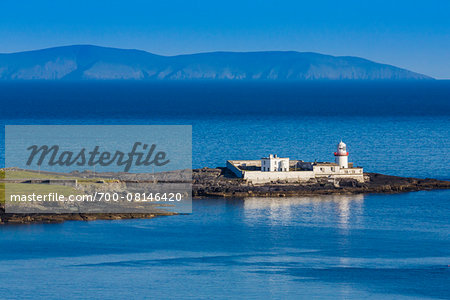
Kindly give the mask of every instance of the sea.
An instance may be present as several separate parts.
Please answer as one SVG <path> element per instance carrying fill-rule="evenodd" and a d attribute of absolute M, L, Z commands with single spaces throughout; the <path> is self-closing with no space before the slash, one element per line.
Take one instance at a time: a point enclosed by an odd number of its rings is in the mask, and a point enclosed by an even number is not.
<path fill-rule="evenodd" d="M 82 222 L 76 221 L 59 224 L 0 225 L 0 299 L 44 298 L 49 299 L 113 299 L 134 298 L 201 299 L 271 298 L 278 299 L 450 299 L 450 190 L 436 190 L 397 194 L 339 195 L 284 198 L 194 199 L 192 213 L 146 220 L 127 220 Z M 222 82 L 21 82 L 0 82 L 0 125 L 30 124 L 192 124 L 192 168 L 223 167 L 228 159 L 255 159 L 271 154 L 309 161 L 333 161 L 337 143 L 342 140 L 347 144 L 350 161 L 370 172 L 412 177 L 450 180 L 450 81 L 402 82 L 288 82 L 284 83 Z M 0 130 L 0 162 L 4 167 L 4 130 Z"/>

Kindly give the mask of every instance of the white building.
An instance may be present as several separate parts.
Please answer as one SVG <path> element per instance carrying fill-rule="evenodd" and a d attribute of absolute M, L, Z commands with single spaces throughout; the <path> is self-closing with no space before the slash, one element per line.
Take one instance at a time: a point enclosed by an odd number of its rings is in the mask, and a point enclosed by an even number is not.
<path fill-rule="evenodd" d="M 362 167 L 354 167 L 352 163 L 348 163 L 348 154 L 345 143 L 341 141 L 338 145 L 337 150 L 334 154 L 335 156 L 335 163 L 327 162 L 305 162 L 301 160 L 291 160 L 288 158 L 281 158 L 274 155 L 270 155 L 260 160 L 231 160 L 227 161 L 227 168 L 239 177 L 244 179 L 254 184 L 260 184 L 279 181 L 288 182 L 294 182 L 307 181 L 313 179 L 326 178 L 334 181 L 336 179 L 353 179 L 364 183 L 364 175 Z"/>
<path fill-rule="evenodd" d="M 276 155 L 277 154 L 273 155 L 271 154 L 267 157 L 261 158 L 261 171 L 264 172 L 288 172 L 289 170 L 289 158 L 281 158 Z"/>

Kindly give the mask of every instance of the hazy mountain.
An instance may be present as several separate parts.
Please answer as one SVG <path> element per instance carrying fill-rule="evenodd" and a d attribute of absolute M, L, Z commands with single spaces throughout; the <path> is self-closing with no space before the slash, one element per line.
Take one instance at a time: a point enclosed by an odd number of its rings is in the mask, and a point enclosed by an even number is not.
<path fill-rule="evenodd" d="M 340 80 L 344 79 L 361 80 L 399 80 L 432 79 L 427 76 L 389 65 L 376 63 L 362 58 L 343 56 L 339 57 L 308 52 L 218 52 L 172 56 L 162 56 L 149 53 L 144 51 L 109 48 L 86 45 L 76 45 L 39 50 L 7 54 L 0 54 L 0 79 L 7 80 L 32 80 L 36 79 L 45 80 L 103 80 L 120 79 L 155 80 L 221 79 L 230 80 L 310 80 L 323 79 Z"/>

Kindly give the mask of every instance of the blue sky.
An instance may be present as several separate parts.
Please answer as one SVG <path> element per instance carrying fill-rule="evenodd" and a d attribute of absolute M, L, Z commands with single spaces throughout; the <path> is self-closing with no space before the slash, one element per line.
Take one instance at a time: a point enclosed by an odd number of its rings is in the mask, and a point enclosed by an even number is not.
<path fill-rule="evenodd" d="M 169 55 L 223 50 L 230 51 L 292 50 L 299 51 L 311 51 L 334 55 L 348 55 L 361 57 L 406 68 L 438 78 L 450 78 L 450 0 L 434 1 L 395 0 L 385 1 L 335 1 L 248 1 L 242 0 L 212 1 L 179 0 L 145 1 L 132 0 L 122 1 L 85 1 L 45 0 L 33 1 L 1 0 L 0 5 L 0 52 L 5 53 L 71 44 L 91 44 L 123 48 L 136 48 L 159 54 Z"/>

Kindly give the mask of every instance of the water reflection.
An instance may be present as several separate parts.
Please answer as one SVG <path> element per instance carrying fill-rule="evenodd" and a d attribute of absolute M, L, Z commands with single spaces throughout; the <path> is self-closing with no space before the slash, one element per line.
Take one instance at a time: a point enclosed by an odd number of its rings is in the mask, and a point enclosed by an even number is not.
<path fill-rule="evenodd" d="M 285 225 L 293 222 L 298 223 L 321 224 L 333 224 L 337 227 L 346 230 L 351 222 L 360 223 L 363 213 L 364 195 L 360 194 L 358 195 L 324 195 L 297 197 L 279 198 L 281 197 L 252 197 L 244 198 L 243 205 L 245 218 L 249 221 L 260 221 L 265 219 L 269 220 L 273 225 L 279 223 Z"/>

